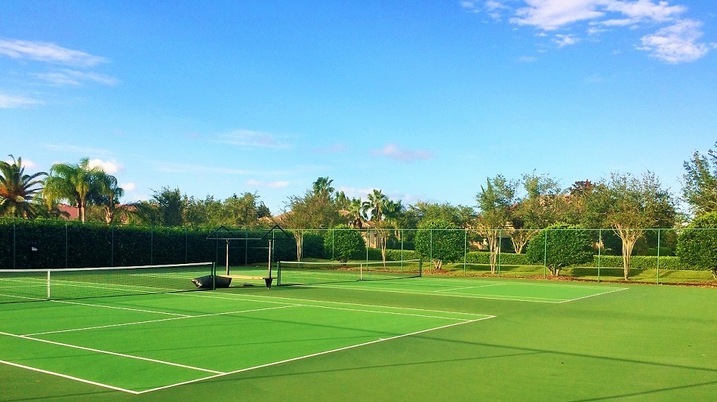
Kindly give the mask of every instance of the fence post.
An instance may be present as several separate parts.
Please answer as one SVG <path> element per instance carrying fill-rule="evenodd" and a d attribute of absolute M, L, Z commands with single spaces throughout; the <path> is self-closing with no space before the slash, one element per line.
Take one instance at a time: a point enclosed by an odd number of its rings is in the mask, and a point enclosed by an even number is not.
<path fill-rule="evenodd" d="M 464 275 L 466 275 L 467 251 L 468 253 L 467 241 L 467 237 L 468 229 L 464 229 L 464 250 L 463 267 Z"/>
<path fill-rule="evenodd" d="M 547 253 L 548 233 L 549 229 L 546 228 L 544 231 L 544 279 L 548 278 L 547 277 Z"/>
<path fill-rule="evenodd" d="M 602 229 L 598 229 L 599 234 L 598 247 L 598 268 L 597 266 L 598 274 L 598 282 L 602 281 L 601 280 L 600 274 L 601 264 L 601 252 L 603 244 L 602 237 Z"/>
<path fill-rule="evenodd" d="M 660 255 L 661 235 L 661 229 L 657 228 L 657 252 L 656 273 L 656 282 L 659 286 L 660 281 L 659 279 L 660 259 Z"/>

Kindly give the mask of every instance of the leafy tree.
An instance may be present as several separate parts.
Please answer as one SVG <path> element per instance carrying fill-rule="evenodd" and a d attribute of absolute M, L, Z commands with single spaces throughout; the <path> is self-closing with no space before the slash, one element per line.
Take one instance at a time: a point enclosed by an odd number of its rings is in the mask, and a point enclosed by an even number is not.
<path fill-rule="evenodd" d="M 423 257 L 431 258 L 435 270 L 441 270 L 444 262 L 452 262 L 459 261 L 464 254 L 465 248 L 465 237 L 464 230 L 456 227 L 453 223 L 445 220 L 430 220 L 422 222 L 416 234 L 414 242 L 416 251 Z"/>
<path fill-rule="evenodd" d="M 225 200 L 224 202 L 222 211 L 224 216 L 223 222 L 234 226 L 253 227 L 258 224 L 258 216 L 259 212 L 257 200 L 258 200 L 258 196 L 253 193 L 246 192 L 240 197 L 235 194 Z"/>
<path fill-rule="evenodd" d="M 343 262 L 353 259 L 361 258 L 366 252 L 366 246 L 364 240 L 359 231 L 342 224 L 337 226 L 333 229 L 329 230 L 324 238 L 324 247 L 326 255 L 332 255 L 334 259 Z"/>
<path fill-rule="evenodd" d="M 512 209 L 516 202 L 516 191 L 517 183 L 506 179 L 501 175 L 497 175 L 494 179 L 487 178 L 486 187 L 481 186 L 481 190 L 476 197 L 478 205 L 479 213 L 477 224 L 478 231 L 486 238 L 489 246 L 491 273 L 495 273 L 497 266 L 497 258 L 500 252 L 502 230 L 511 219 L 512 215 Z"/>
<path fill-rule="evenodd" d="M 290 196 L 286 206 L 286 211 L 277 220 L 285 227 L 292 229 L 300 229 L 292 231 L 296 240 L 297 252 L 297 257 L 300 262 L 302 257 L 303 241 L 301 229 L 309 229 L 330 228 L 341 222 L 341 215 L 330 191 L 323 184 L 317 185 L 318 182 L 330 184 L 331 181 L 326 178 L 320 178 L 314 183 L 313 190 L 305 192 L 304 196 Z"/>
<path fill-rule="evenodd" d="M 153 202 L 157 206 L 161 225 L 170 227 L 177 226 L 181 226 L 183 223 L 183 216 L 186 205 L 179 189 L 177 187 L 173 190 L 167 187 L 163 187 L 161 191 L 155 192 L 152 198 Z"/>
<path fill-rule="evenodd" d="M 676 213 L 673 199 L 668 191 L 662 188 L 661 184 L 655 175 L 648 171 L 640 178 L 627 174 L 613 173 L 609 181 L 601 183 L 595 187 L 594 192 L 588 201 L 588 208 L 595 216 L 602 215 L 602 224 L 612 227 L 616 235 L 620 237 L 622 244 L 624 279 L 628 281 L 630 268 L 630 260 L 635 244 L 644 234 L 647 228 L 668 227 L 673 226 Z"/>
<path fill-rule="evenodd" d="M 409 206 L 407 213 L 412 219 L 408 219 L 407 222 L 416 223 L 413 227 L 417 227 L 421 220 L 446 220 L 458 227 L 464 228 L 469 226 L 471 222 L 475 217 L 475 210 L 471 207 L 459 205 L 455 206 L 448 203 L 438 203 L 418 202 Z M 410 223 L 406 226 L 411 227 Z"/>
<path fill-rule="evenodd" d="M 714 278 L 717 280 L 717 211 L 706 213 L 694 219 L 690 225 L 679 233 L 676 253 L 682 262 L 696 268 L 710 270 Z"/>
<path fill-rule="evenodd" d="M 38 213 L 38 209 L 33 202 L 33 197 L 43 190 L 41 188 L 42 182 L 41 177 L 48 175 L 44 172 L 39 172 L 31 175 L 25 174 L 22 158 L 15 159 L 11 154 L 12 162 L 0 161 L 0 216 L 11 216 L 29 219 L 36 217 Z"/>
<path fill-rule="evenodd" d="M 579 229 L 579 227 L 565 224 L 556 224 L 540 231 L 529 243 L 526 251 L 526 255 L 529 261 L 536 263 L 544 263 L 553 276 L 559 276 L 562 269 L 568 266 L 578 264 L 590 262 L 593 257 L 592 241 L 590 235 L 587 231 Z"/>
<path fill-rule="evenodd" d="M 152 198 L 148 201 L 142 201 L 132 204 L 133 214 L 141 222 L 145 224 L 173 227 L 182 225 L 184 221 L 184 212 L 187 205 L 187 198 L 183 196 L 178 188 L 173 190 L 167 187 L 163 187 L 161 191 L 154 191 Z"/>
<path fill-rule="evenodd" d="M 563 192 L 556 181 L 545 175 L 538 175 L 534 174 L 523 175 L 522 182 L 526 195 L 512 210 L 512 230 L 509 231 L 514 250 L 519 254 L 531 238 L 537 234 L 540 228 L 544 228 L 555 222 L 557 218 L 557 209 L 562 199 Z"/>
<path fill-rule="evenodd" d="M 685 161 L 683 165 L 686 171 L 684 175 L 683 194 L 684 200 L 688 203 L 695 214 L 699 215 L 704 213 L 717 211 L 717 152 L 710 149 L 706 156 L 694 151 L 691 161 Z"/>

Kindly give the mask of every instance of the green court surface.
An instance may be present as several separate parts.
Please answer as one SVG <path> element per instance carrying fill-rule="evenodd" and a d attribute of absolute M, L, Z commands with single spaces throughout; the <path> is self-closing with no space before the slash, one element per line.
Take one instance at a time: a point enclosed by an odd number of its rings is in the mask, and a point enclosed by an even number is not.
<path fill-rule="evenodd" d="M 699 288 L 564 282 L 422 277 L 396 280 L 358 281 L 311 286 L 284 286 L 267 289 L 259 285 L 220 290 L 43 301 L 0 303 L 0 401 L 55 400 L 251 400 L 272 401 L 399 400 L 544 400 L 567 401 L 627 400 L 714 400 L 717 395 L 717 347 L 713 341 L 717 323 L 717 288 Z"/>

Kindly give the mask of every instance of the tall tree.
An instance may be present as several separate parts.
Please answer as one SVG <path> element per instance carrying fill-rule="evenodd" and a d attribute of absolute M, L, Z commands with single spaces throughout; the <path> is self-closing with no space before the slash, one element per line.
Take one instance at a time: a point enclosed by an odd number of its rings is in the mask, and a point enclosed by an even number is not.
<path fill-rule="evenodd" d="M 333 180 L 328 177 L 320 177 L 312 184 L 313 193 L 319 195 L 326 197 L 331 197 L 335 190 L 332 186 Z"/>
<path fill-rule="evenodd" d="M 115 213 L 119 204 L 119 200 L 124 194 L 124 190 L 119 185 L 115 176 L 107 174 L 103 171 L 99 171 L 95 175 L 93 182 L 93 188 L 88 196 L 91 203 L 100 206 L 104 212 L 104 219 L 105 223 L 109 224 L 113 222 L 115 217 Z"/>
<path fill-rule="evenodd" d="M 90 167 L 89 158 L 82 158 L 79 164 L 69 164 L 61 163 L 55 164 L 50 168 L 50 173 L 45 182 L 45 186 L 43 194 L 48 204 L 54 201 L 61 200 L 65 200 L 78 208 L 80 220 L 84 223 L 86 220 L 86 210 L 88 197 L 96 184 L 98 176 L 103 174 L 102 169 L 95 167 Z"/>
<path fill-rule="evenodd" d="M 515 252 L 520 254 L 530 239 L 537 234 L 539 230 L 557 222 L 557 206 L 562 199 L 563 192 L 557 182 L 548 175 L 524 174 L 522 180 L 525 196 L 512 208 L 511 219 L 512 227 L 510 235 Z"/>
<path fill-rule="evenodd" d="M 364 215 L 369 218 L 370 221 L 374 222 L 378 222 L 382 220 L 383 216 L 383 212 L 388 201 L 387 196 L 383 194 L 381 190 L 377 189 L 373 189 L 371 193 L 368 194 L 367 199 L 363 204 Z"/>
<path fill-rule="evenodd" d="M 287 202 L 285 212 L 277 220 L 283 225 L 288 228 L 295 229 L 293 232 L 296 242 L 297 250 L 297 257 L 300 261 L 302 257 L 303 241 L 303 229 L 311 229 L 330 228 L 341 222 L 341 215 L 336 203 L 333 198 L 333 189 L 330 185 L 331 181 L 327 178 L 320 178 L 314 184 L 312 190 L 308 191 L 302 196 L 290 196 Z"/>
<path fill-rule="evenodd" d="M 717 211 L 717 152 L 711 149 L 709 149 L 707 155 L 703 155 L 698 152 L 694 152 L 691 160 L 684 162 L 685 173 L 683 176 L 683 197 L 696 215 Z"/>
<path fill-rule="evenodd" d="M 178 187 L 173 190 L 167 187 L 163 187 L 161 191 L 155 191 L 152 200 L 157 207 L 159 220 L 162 226 L 181 226 L 184 222 L 183 217 L 186 204 Z"/>
<path fill-rule="evenodd" d="M 650 170 L 640 177 L 636 177 L 630 174 L 613 173 L 609 180 L 596 186 L 593 195 L 589 198 L 589 208 L 597 213 L 603 212 L 603 224 L 612 227 L 616 235 L 621 239 L 624 274 L 625 281 L 629 278 L 631 256 L 636 242 L 645 234 L 647 228 L 673 227 L 676 213 L 674 200 L 668 190 L 663 189 L 659 180 Z"/>
<path fill-rule="evenodd" d="M 38 209 L 33 202 L 33 197 L 41 192 L 42 177 L 48 175 L 44 172 L 39 172 L 31 175 L 25 174 L 25 168 L 22 164 L 22 157 L 15 158 L 13 155 L 9 155 L 12 159 L 12 164 L 5 161 L 0 161 L 0 216 L 10 216 L 33 219 L 38 213 Z"/>
<path fill-rule="evenodd" d="M 502 235 L 507 223 L 511 221 L 511 211 L 516 202 L 516 193 L 517 183 L 506 179 L 502 175 L 498 175 L 492 179 L 488 178 L 485 187 L 481 186 L 481 190 L 476 197 L 479 211 L 479 215 L 477 221 L 477 227 L 479 231 L 486 239 L 489 245 L 491 273 L 495 273 L 497 266 L 497 257 L 500 252 L 501 240 Z"/>

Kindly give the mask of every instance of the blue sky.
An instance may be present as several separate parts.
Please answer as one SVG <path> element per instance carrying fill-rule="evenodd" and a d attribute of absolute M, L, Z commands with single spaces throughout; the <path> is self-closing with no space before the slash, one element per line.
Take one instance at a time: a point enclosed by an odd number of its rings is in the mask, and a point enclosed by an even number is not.
<path fill-rule="evenodd" d="M 566 188 L 578 180 L 600 180 L 615 172 L 641 174 L 650 169 L 678 196 L 684 163 L 696 150 L 705 153 L 717 140 L 717 6 L 713 1 L 602 0 L 346 1 L 4 1 L 0 2 L 0 151 L 23 158 L 29 172 L 48 171 L 53 162 L 76 163 L 85 156 L 116 176 L 126 192 L 123 202 L 147 199 L 166 186 L 191 196 L 221 198 L 252 191 L 276 214 L 282 211 L 289 196 L 303 194 L 318 177 L 329 176 L 335 187 L 353 197 L 365 197 L 373 188 L 406 205 L 421 201 L 473 206 L 485 179 L 500 174 L 515 180 L 527 173 L 548 174 Z"/>

